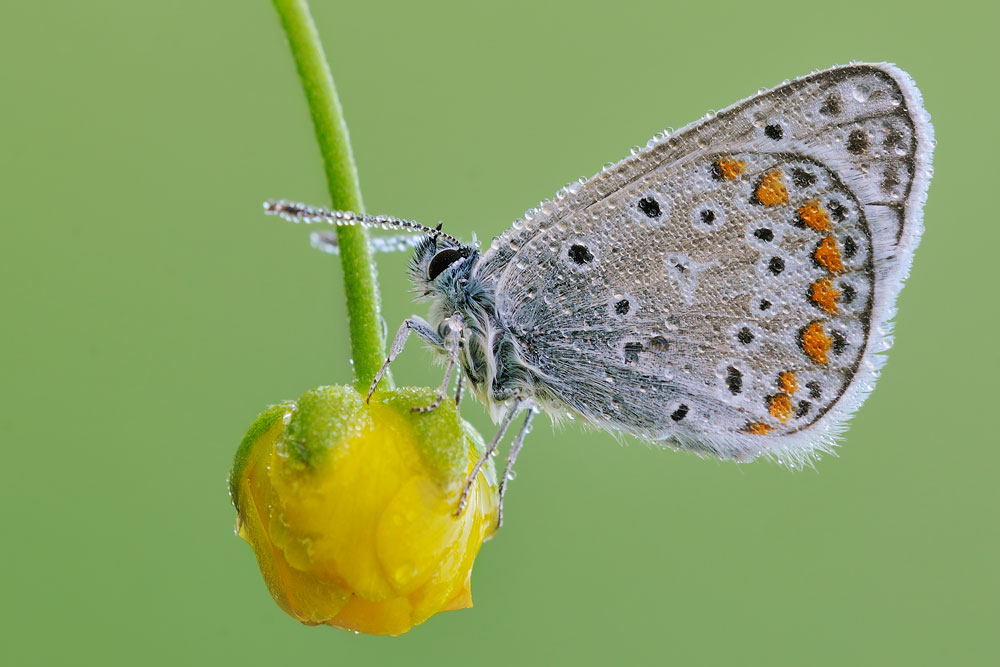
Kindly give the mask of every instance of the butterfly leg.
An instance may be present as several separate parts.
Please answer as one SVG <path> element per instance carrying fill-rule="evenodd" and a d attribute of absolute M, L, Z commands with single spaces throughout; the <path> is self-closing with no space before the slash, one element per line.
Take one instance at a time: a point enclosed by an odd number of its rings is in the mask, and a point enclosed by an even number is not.
<path fill-rule="evenodd" d="M 460 497 L 455 516 L 461 516 L 466 506 L 471 488 L 482 468 L 496 450 L 501 440 L 512 422 L 522 407 L 524 400 L 517 400 L 506 412 L 493 438 L 487 445 L 484 451 L 476 463 L 467 479 Z"/>
<path fill-rule="evenodd" d="M 463 344 L 464 322 L 462 316 L 456 312 L 453 316 L 444 320 L 445 337 L 443 341 L 443 347 L 448 351 L 448 359 L 443 381 L 436 398 L 430 405 L 411 408 L 411 412 L 420 413 L 430 412 L 438 408 L 446 396 L 453 372 L 458 365 Z"/>
<path fill-rule="evenodd" d="M 497 530 L 503 525 L 503 502 L 508 482 L 512 479 L 513 467 L 527 435 L 531 429 L 531 422 L 535 414 L 535 410 L 531 407 L 526 408 L 527 415 L 519 432 L 513 442 L 509 453 L 507 457 L 502 477 L 499 483 L 499 496 Z"/>
<path fill-rule="evenodd" d="M 390 348 L 387 359 L 377 373 L 370 387 L 366 400 L 368 402 L 391 364 L 403 349 L 411 331 L 416 332 L 419 337 L 435 347 L 445 347 L 445 342 L 427 322 L 416 316 L 406 319 L 397 332 Z"/>
<path fill-rule="evenodd" d="M 462 399 L 464 374 L 460 372 L 458 375 L 456 389 L 455 402 L 457 408 L 460 404 Z"/>

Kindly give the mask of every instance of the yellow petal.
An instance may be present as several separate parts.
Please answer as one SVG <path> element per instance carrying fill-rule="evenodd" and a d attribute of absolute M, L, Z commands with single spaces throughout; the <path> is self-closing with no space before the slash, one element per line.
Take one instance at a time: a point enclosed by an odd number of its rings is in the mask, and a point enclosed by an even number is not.
<path fill-rule="evenodd" d="M 439 568 L 446 548 L 455 543 L 462 534 L 466 522 L 453 516 L 457 501 L 445 496 L 427 474 L 412 476 L 390 502 L 378 523 L 376 538 L 376 549 L 380 562 L 396 593 L 407 595 L 426 583 Z"/>
<path fill-rule="evenodd" d="M 336 616 L 328 624 L 348 630 L 379 635 L 398 635 L 406 632 L 412 627 L 410 602 L 405 598 L 399 598 L 378 602 L 369 601 L 354 595 Z"/>

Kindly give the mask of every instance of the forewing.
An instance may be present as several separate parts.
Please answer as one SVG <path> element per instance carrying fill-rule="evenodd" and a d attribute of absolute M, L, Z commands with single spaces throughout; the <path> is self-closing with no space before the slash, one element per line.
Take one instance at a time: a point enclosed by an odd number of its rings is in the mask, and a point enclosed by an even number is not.
<path fill-rule="evenodd" d="M 603 427 L 733 458 L 750 458 L 766 453 L 796 461 L 831 445 L 845 420 L 871 389 L 888 337 L 888 319 L 920 234 L 920 216 L 930 172 L 931 129 L 914 85 L 904 73 L 888 65 L 856 65 L 820 72 L 749 99 L 659 141 L 586 182 L 566 189 L 496 241 L 481 263 L 481 277 L 495 287 L 498 319 L 516 336 L 520 352 L 543 381 L 539 397 Z"/>

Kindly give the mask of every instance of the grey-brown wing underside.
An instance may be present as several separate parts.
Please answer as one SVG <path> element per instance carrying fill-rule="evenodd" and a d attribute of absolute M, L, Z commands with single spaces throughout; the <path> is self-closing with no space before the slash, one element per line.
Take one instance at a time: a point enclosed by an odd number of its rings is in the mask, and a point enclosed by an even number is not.
<path fill-rule="evenodd" d="M 602 427 L 728 457 L 745 459 L 768 453 L 794 462 L 832 445 L 843 423 L 871 390 L 881 358 L 876 353 L 888 347 L 889 318 L 921 231 L 920 216 L 930 172 L 931 129 L 916 89 L 904 73 L 888 65 L 856 65 L 820 72 L 747 100 L 658 141 L 588 181 L 568 188 L 496 241 L 482 261 L 480 275 L 495 288 L 498 318 L 516 335 L 520 353 L 543 381 L 538 397 L 554 409 L 564 409 Z"/>

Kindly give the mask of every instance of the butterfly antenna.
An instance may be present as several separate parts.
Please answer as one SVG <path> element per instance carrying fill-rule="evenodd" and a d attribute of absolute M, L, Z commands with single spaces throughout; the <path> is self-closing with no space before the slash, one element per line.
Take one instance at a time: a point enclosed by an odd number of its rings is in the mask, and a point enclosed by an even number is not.
<path fill-rule="evenodd" d="M 426 237 L 422 235 L 406 234 L 399 234 L 390 236 L 371 236 L 370 241 L 372 250 L 378 253 L 397 252 L 411 250 L 425 242 Z M 325 230 L 324 231 L 312 232 L 310 236 L 310 243 L 312 247 L 328 254 L 339 255 L 339 243 L 336 232 Z"/>
<path fill-rule="evenodd" d="M 458 246 L 463 245 L 458 239 L 442 231 L 440 223 L 436 229 L 417 222 L 383 215 L 360 215 L 350 211 L 342 211 L 310 206 L 285 200 L 268 200 L 263 204 L 266 215 L 276 215 L 287 221 L 298 223 L 326 223 L 339 226 L 348 225 L 359 225 L 370 228 L 391 229 L 400 229 L 428 235 L 433 238 L 439 238 Z"/>

